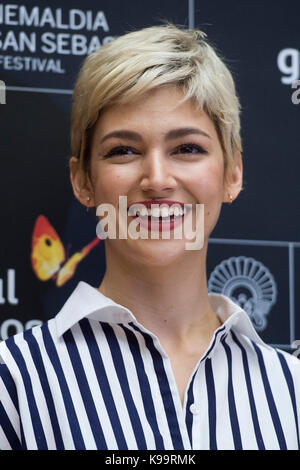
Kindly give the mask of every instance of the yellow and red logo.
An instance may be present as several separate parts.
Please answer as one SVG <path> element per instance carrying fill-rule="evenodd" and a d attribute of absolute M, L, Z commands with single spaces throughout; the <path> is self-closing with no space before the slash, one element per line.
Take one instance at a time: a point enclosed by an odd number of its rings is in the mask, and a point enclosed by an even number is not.
<path fill-rule="evenodd" d="M 88 244 L 80 251 L 73 254 L 70 258 L 66 260 L 66 255 L 64 246 L 58 234 L 48 220 L 44 215 L 39 215 L 36 220 L 34 227 L 32 238 L 31 255 L 31 261 L 33 270 L 40 281 L 47 281 L 51 279 L 55 280 L 57 286 L 59 287 L 66 283 L 74 274 L 78 264 L 82 259 L 86 257 L 89 253 L 102 240 L 97 237 Z"/>

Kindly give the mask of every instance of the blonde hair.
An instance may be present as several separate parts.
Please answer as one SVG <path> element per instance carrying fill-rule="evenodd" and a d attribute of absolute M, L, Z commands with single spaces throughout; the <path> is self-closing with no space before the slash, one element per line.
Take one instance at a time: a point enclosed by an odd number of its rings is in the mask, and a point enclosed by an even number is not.
<path fill-rule="evenodd" d="M 208 114 L 215 126 L 224 154 L 225 179 L 229 169 L 233 167 L 236 151 L 242 151 L 240 132 L 240 105 L 231 73 L 223 61 L 207 41 L 205 33 L 199 30 L 189 30 L 167 23 L 166 25 L 149 27 L 128 33 L 104 45 L 85 59 L 77 79 L 73 94 L 71 137 L 72 155 L 79 158 L 81 172 L 84 179 L 89 174 L 90 146 L 93 128 L 101 112 L 104 108 L 117 103 L 123 104 L 139 97 L 151 89 L 168 84 L 176 84 L 184 93 L 184 100 L 193 99 L 197 106 Z"/>

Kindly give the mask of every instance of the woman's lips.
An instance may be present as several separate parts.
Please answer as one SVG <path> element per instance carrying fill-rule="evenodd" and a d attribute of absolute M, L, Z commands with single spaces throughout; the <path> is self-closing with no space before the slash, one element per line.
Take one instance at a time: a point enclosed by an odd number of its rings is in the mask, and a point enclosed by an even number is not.
<path fill-rule="evenodd" d="M 191 209 L 191 204 L 185 205 L 176 201 L 169 201 L 163 200 L 161 201 L 145 201 L 132 204 L 128 209 L 128 214 L 131 219 L 132 220 L 137 218 L 141 228 L 151 231 L 161 232 L 166 231 L 171 231 L 183 224 L 185 217 Z M 167 215 L 164 211 L 164 208 L 167 208 Z M 158 214 L 154 212 L 158 210 Z M 148 214 L 147 216 L 147 210 L 148 208 Z M 154 213 L 151 213 L 152 209 Z"/>

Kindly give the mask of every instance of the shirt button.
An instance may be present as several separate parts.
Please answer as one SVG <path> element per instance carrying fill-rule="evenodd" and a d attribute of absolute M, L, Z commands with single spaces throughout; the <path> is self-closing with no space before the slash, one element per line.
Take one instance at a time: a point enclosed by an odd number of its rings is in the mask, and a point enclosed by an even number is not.
<path fill-rule="evenodd" d="M 194 404 L 196 403 L 194 403 L 190 405 L 190 409 L 189 407 L 191 413 L 195 415 L 199 414 L 200 412 L 199 408 Z"/>

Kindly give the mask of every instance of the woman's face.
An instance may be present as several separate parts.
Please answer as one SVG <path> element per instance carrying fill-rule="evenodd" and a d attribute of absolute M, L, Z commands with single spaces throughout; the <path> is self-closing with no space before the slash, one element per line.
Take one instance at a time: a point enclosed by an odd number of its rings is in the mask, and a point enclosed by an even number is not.
<path fill-rule="evenodd" d="M 141 99 L 126 105 L 113 105 L 102 113 L 96 125 L 91 145 L 91 178 L 93 197 L 93 203 L 96 207 L 104 203 L 111 203 L 116 209 L 118 234 L 118 210 L 119 196 L 127 196 L 127 207 L 137 202 L 153 200 L 154 204 L 165 200 L 180 202 L 184 204 L 192 204 L 193 210 L 187 216 L 195 215 L 196 204 L 204 204 L 204 245 L 218 220 L 221 207 L 223 201 L 229 201 L 228 190 L 224 184 L 224 163 L 222 149 L 213 123 L 206 114 L 197 110 L 190 100 L 176 107 L 183 94 L 176 86 L 169 85 L 151 91 Z M 187 238 L 174 239 L 170 230 L 171 239 L 162 239 L 162 231 L 157 239 L 134 239 L 130 237 L 126 239 L 106 240 L 106 248 L 117 251 L 117 255 L 134 260 L 155 265 L 169 263 L 185 255 Z M 134 219 L 129 216 L 128 224 Z"/>

